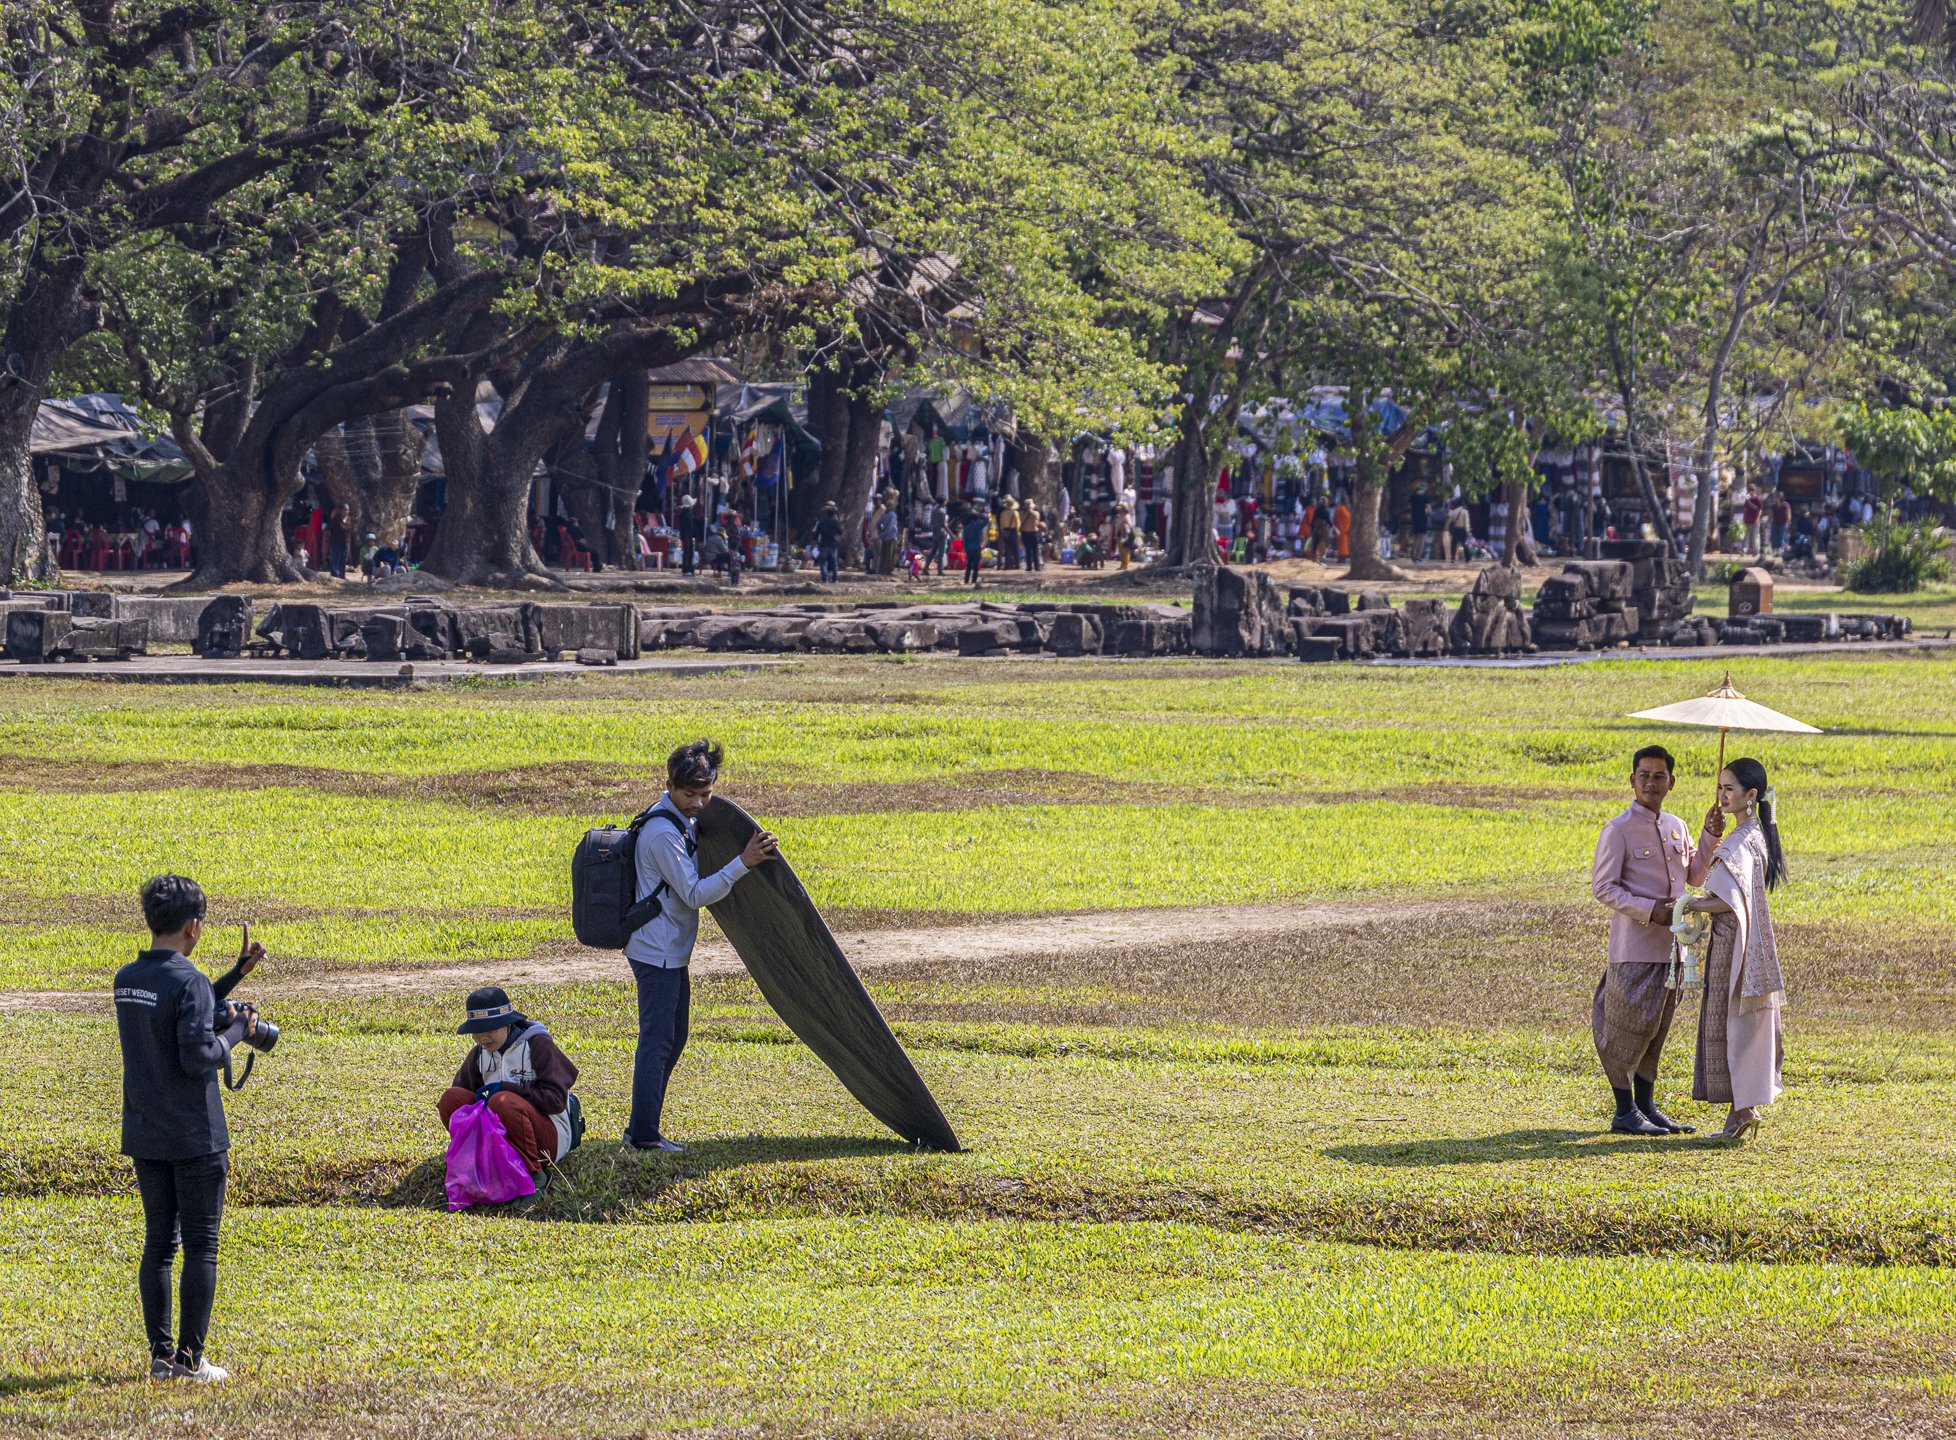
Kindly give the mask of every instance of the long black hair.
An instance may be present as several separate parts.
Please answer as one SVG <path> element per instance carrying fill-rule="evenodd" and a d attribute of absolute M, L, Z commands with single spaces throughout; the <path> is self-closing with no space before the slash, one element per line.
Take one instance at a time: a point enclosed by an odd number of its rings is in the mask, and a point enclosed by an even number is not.
<path fill-rule="evenodd" d="M 1767 772 L 1761 763 L 1751 758 L 1740 758 L 1729 763 L 1725 768 L 1742 790 L 1756 791 L 1758 820 L 1767 848 L 1766 884 L 1769 890 L 1777 887 L 1785 877 L 1785 864 L 1773 803 L 1768 799 L 1769 789 Z"/>

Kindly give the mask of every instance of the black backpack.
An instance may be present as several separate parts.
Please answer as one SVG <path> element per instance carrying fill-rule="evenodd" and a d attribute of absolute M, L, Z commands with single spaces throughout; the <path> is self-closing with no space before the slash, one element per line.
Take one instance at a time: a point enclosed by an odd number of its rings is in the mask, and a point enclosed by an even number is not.
<path fill-rule="evenodd" d="M 663 913 L 660 893 L 667 887 L 663 880 L 643 899 L 637 898 L 636 845 L 643 826 L 653 819 L 669 822 L 684 835 L 689 855 L 696 847 L 678 816 L 654 807 L 637 814 L 624 829 L 609 825 L 587 831 L 575 850 L 571 862 L 573 930 L 579 943 L 592 948 L 622 950 L 635 932 Z"/>

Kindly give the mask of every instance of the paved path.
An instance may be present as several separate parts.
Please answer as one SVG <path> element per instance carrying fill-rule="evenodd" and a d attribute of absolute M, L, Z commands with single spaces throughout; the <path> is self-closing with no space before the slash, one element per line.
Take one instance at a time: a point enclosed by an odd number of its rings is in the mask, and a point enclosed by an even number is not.
<path fill-rule="evenodd" d="M 1867 653 L 1914 653 L 1956 648 L 1956 638 L 1945 636 L 1926 636 L 1896 641 L 1848 641 L 1690 647 L 1639 647 L 1581 652 L 1559 651 L 1514 656 L 1402 658 L 1381 657 L 1365 662 L 1375 666 L 1504 669 L 1522 669 L 1587 663 L 1605 660 L 1630 661 L 1665 661 L 1716 660 L 1731 663 L 1750 657 L 1840 656 Z"/>
<path fill-rule="evenodd" d="M 144 683 L 264 683 L 394 688 L 425 684 L 446 684 L 464 678 L 534 681 L 576 674 L 632 672 L 703 673 L 764 668 L 794 662 L 770 656 L 686 659 L 644 658 L 602 667 L 583 666 L 571 661 L 539 661 L 505 665 L 455 660 L 404 663 L 351 660 L 207 659 L 192 655 L 150 655 L 119 661 L 30 664 L 0 663 L 0 678 L 82 678 Z"/>

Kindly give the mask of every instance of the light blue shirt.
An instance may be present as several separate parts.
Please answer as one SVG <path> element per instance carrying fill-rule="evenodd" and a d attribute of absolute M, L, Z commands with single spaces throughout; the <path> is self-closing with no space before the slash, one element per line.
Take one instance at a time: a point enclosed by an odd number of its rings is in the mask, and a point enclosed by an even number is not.
<path fill-rule="evenodd" d="M 694 837 L 694 825 L 680 813 L 664 793 L 654 808 L 678 818 L 683 830 L 663 820 L 648 819 L 640 831 L 635 849 L 638 898 L 646 898 L 663 879 L 661 914 L 632 934 L 623 952 L 629 960 L 661 968 L 684 968 L 689 964 L 697 939 L 700 908 L 724 898 L 749 869 L 738 855 L 716 874 L 702 878 L 686 843 Z"/>

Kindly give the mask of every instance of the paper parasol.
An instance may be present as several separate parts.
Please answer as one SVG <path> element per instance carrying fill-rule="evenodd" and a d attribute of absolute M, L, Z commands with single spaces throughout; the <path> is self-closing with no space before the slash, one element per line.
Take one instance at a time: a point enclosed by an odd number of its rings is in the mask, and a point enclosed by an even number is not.
<path fill-rule="evenodd" d="M 1630 717 L 1720 730 L 1719 768 L 1722 772 L 1726 733 L 1732 730 L 1786 732 L 1810 734 L 1824 733 L 1817 728 L 1751 701 L 1733 687 L 1728 673 L 1719 687 L 1702 697 L 1633 713 Z"/>

